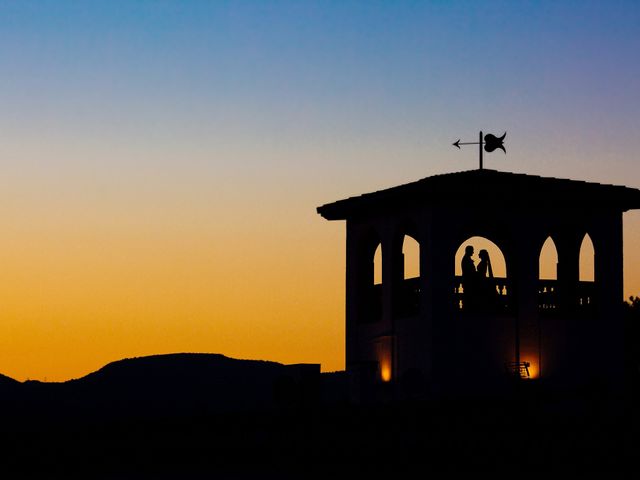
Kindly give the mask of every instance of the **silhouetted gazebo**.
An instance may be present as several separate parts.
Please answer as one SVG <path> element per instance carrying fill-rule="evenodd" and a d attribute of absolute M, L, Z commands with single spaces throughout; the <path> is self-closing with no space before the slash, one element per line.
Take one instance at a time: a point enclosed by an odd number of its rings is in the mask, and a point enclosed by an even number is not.
<path fill-rule="evenodd" d="M 327 220 L 346 220 L 346 369 L 361 384 L 388 384 L 404 386 L 396 391 L 425 391 L 435 393 L 490 392 L 521 378 L 543 382 L 555 388 L 571 388 L 596 382 L 617 390 L 623 386 L 623 285 L 622 212 L 640 208 L 640 190 L 619 186 L 495 171 L 484 169 L 432 176 L 407 184 L 330 203 L 316 209 Z M 490 279 L 491 301 L 472 303 L 462 287 L 462 278 L 455 274 L 455 253 L 473 236 L 486 237 L 498 246 L 505 257 L 507 277 Z M 557 249 L 557 280 L 540 280 L 539 259 L 543 243 L 551 237 Z M 402 246 L 406 234 L 419 242 L 419 277 L 405 280 Z M 587 233 L 595 246 L 594 281 L 579 281 L 580 246 Z M 373 257 L 379 245 L 382 252 L 382 283 L 373 284 Z"/>

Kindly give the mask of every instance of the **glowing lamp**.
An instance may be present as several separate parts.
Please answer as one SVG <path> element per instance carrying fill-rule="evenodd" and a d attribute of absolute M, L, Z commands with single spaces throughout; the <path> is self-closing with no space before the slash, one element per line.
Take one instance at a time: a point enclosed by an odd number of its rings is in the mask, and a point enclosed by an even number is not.
<path fill-rule="evenodd" d="M 381 362 L 380 370 L 381 378 L 383 382 L 389 382 L 391 379 L 392 375 L 390 362 L 387 360 Z"/>

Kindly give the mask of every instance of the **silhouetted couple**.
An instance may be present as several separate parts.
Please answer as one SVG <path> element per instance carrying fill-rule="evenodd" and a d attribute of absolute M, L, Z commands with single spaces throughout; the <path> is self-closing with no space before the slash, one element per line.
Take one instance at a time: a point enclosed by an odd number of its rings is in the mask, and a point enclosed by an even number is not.
<path fill-rule="evenodd" d="M 474 246 L 468 245 L 465 249 L 465 253 L 462 259 L 461 265 L 462 271 L 462 284 L 464 293 L 463 302 L 464 309 L 474 309 L 491 307 L 495 305 L 496 290 L 493 278 L 493 273 L 490 258 L 487 250 L 480 250 L 479 255 L 480 261 L 476 267 L 472 257 L 474 253 Z"/>

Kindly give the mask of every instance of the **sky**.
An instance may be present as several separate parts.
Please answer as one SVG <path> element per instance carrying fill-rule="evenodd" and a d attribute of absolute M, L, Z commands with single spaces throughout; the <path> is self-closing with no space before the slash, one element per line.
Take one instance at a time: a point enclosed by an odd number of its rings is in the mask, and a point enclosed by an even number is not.
<path fill-rule="evenodd" d="M 13 378 L 58 381 L 77 378 L 121 358 L 172 352 L 215 352 L 238 358 L 268 359 L 285 363 L 321 363 L 324 371 L 344 369 L 344 223 L 324 221 L 314 209 L 321 204 L 437 174 L 477 168 L 476 151 L 452 148 L 455 139 L 476 140 L 478 130 L 499 134 L 507 130 L 506 153 L 486 154 L 485 168 L 640 187 L 637 138 L 640 131 L 640 3 L 633 1 L 221 1 L 0 1 L 0 372 Z M 640 294 L 640 211 L 625 214 L 625 296 Z"/>

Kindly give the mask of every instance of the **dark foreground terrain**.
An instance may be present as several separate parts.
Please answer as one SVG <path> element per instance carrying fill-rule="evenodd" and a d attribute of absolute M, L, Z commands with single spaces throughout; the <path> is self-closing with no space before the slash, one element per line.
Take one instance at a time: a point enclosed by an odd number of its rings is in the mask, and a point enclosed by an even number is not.
<path fill-rule="evenodd" d="M 60 384 L 21 383 L 0 376 L 1 471 L 13 474 L 2 478 L 82 476 L 86 478 L 310 478 L 342 475 L 412 477 L 433 471 L 493 470 L 512 473 L 547 471 L 637 470 L 640 456 L 638 410 L 631 398 L 607 400 L 582 391 L 553 397 L 535 387 L 517 388 L 498 399 L 433 401 L 423 398 L 358 406 L 349 401 L 344 373 L 313 375 L 313 371 L 267 362 L 233 360 L 220 355 L 180 354 L 118 361 L 84 378 Z"/>

